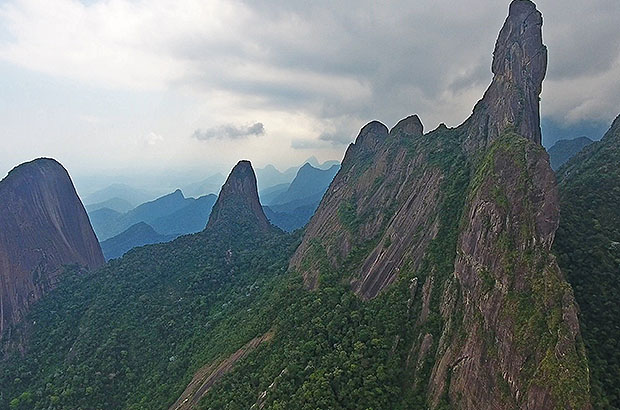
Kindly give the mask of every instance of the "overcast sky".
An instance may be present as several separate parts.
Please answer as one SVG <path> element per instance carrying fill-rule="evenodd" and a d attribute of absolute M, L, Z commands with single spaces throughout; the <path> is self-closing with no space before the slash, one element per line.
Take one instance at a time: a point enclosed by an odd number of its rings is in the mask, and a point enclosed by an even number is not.
<path fill-rule="evenodd" d="M 507 13 L 509 1 L 485 0 L 322 1 L 266 0 L 247 1 L 217 0 L 0 0 L 0 175 L 21 162 L 40 156 L 57 157 L 74 176 L 176 172 L 198 180 L 217 170 L 225 172 L 240 158 L 251 159 L 256 167 L 271 163 L 283 169 L 315 154 L 320 160 L 339 159 L 364 123 L 377 118 L 390 127 L 409 114 L 418 113 L 428 131 L 442 122 L 454 127 L 465 120 L 491 80 L 490 66 L 495 39 Z M 541 0 L 536 3 L 544 15 L 543 38 L 549 49 L 549 69 L 543 92 L 542 109 L 548 143 L 560 134 L 601 133 L 620 110 L 620 0 Z"/>

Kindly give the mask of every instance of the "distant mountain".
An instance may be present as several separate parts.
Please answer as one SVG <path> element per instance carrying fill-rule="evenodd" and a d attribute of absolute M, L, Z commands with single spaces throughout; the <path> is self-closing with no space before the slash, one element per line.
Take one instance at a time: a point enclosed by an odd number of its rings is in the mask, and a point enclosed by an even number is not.
<path fill-rule="evenodd" d="M 205 227 L 212 209 L 218 197 L 212 193 L 195 199 L 191 198 L 186 198 L 186 205 L 182 208 L 168 215 L 163 216 L 153 220 L 151 224 L 154 229 L 158 232 L 169 235 L 174 235 L 194 233 L 202 231 Z"/>
<path fill-rule="evenodd" d="M 107 208 L 115 211 L 120 213 L 124 213 L 129 211 L 134 208 L 134 205 L 127 201 L 121 198 L 116 197 L 99 203 L 93 204 L 86 206 L 87 212 L 93 212 L 99 209 Z"/>
<path fill-rule="evenodd" d="M 220 173 L 217 173 L 199 182 L 188 185 L 183 188 L 183 192 L 187 195 L 191 197 L 197 197 L 209 194 L 215 194 L 220 191 L 221 186 L 225 181 L 225 176 Z"/>
<path fill-rule="evenodd" d="M 259 190 L 260 190 L 282 184 L 289 183 L 293 180 L 297 172 L 298 167 L 292 167 L 282 172 L 277 169 L 273 165 L 269 164 L 263 168 L 258 168 L 255 173 Z"/>
<path fill-rule="evenodd" d="M 106 240 L 101 243 L 101 247 L 106 260 L 114 259 L 120 257 L 133 248 L 150 244 L 166 242 L 173 240 L 178 235 L 163 235 L 158 233 L 149 225 L 143 222 L 140 222 L 133 225 L 123 232 L 116 236 Z"/>
<path fill-rule="evenodd" d="M 41 158 L 15 167 L 0 183 L 0 339 L 9 328 L 23 319 L 31 305 L 56 286 L 63 271 L 63 265 L 76 264 L 89 268 L 96 268 L 104 264 L 104 258 L 85 211 L 67 171 L 53 159 Z"/>
<path fill-rule="evenodd" d="M 121 233 L 138 222 L 145 222 L 152 225 L 156 231 L 162 234 L 184 234 L 196 232 L 203 229 L 206 224 L 211 209 L 215 201 L 215 195 L 208 195 L 197 199 L 185 197 L 180 189 L 172 193 L 142 204 L 126 213 L 119 213 L 107 208 L 97 210 L 89 214 L 93 227 L 100 241 L 104 241 Z"/>
<path fill-rule="evenodd" d="M 303 227 L 307 224 L 314 214 L 320 202 L 320 198 L 313 203 L 296 207 L 291 206 L 284 209 L 277 205 L 273 207 L 267 206 L 263 207 L 265 214 L 271 223 L 276 226 L 287 232 L 291 232 Z"/>
<path fill-rule="evenodd" d="M 262 204 L 269 204 L 273 202 L 273 200 L 286 191 L 290 185 L 290 183 L 284 183 L 280 184 L 260 190 L 259 193 L 260 200 Z"/>
<path fill-rule="evenodd" d="M 594 141 L 586 137 L 581 137 L 569 140 L 561 140 L 555 143 L 548 151 L 551 166 L 554 171 L 558 170 L 561 166 L 577 154 L 585 147 L 593 143 Z"/>
<path fill-rule="evenodd" d="M 305 161 L 304 160 L 304 164 L 307 163 L 311 165 L 316 168 L 326 170 L 330 168 L 334 165 L 340 165 L 340 162 L 336 160 L 329 160 L 322 163 L 319 162 L 316 157 L 312 156 Z"/>
<path fill-rule="evenodd" d="M 83 198 L 84 203 L 88 205 L 101 203 L 114 198 L 119 198 L 128 202 L 133 206 L 149 201 L 156 197 L 158 195 L 139 189 L 137 189 L 125 184 L 113 184 L 105 188 L 95 192 Z"/>
<path fill-rule="evenodd" d="M 334 165 L 325 171 L 306 163 L 299 170 L 294 179 L 286 191 L 282 193 L 271 201 L 271 204 L 284 204 L 293 201 L 298 201 L 307 198 L 312 198 L 324 194 L 327 189 L 340 168 L 340 165 Z"/>
<path fill-rule="evenodd" d="M 275 191 L 261 202 L 266 205 L 265 212 L 270 221 L 275 225 L 286 231 L 291 231 L 303 227 L 310 219 L 316 210 L 322 198 L 340 167 L 339 163 L 332 165 L 329 169 L 325 170 L 320 169 L 313 166 L 308 162 L 301 167 L 292 183 L 285 190 Z"/>

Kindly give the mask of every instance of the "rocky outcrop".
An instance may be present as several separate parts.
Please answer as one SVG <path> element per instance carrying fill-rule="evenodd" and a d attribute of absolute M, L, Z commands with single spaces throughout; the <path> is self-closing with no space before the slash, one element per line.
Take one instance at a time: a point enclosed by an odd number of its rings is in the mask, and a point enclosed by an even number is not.
<path fill-rule="evenodd" d="M 222 229 L 226 230 L 237 229 L 257 229 L 263 232 L 267 232 L 274 229 L 266 217 L 259 201 L 256 178 L 254 171 L 249 161 L 240 161 L 233 169 L 222 187 L 218 198 L 211 212 L 206 229 L 211 230 L 215 230 Z"/>
<path fill-rule="evenodd" d="M 6 336 L 12 326 L 21 321 L 28 311 L 29 307 L 57 284 L 64 265 L 76 264 L 93 269 L 102 265 L 104 261 L 101 249 L 93 231 L 86 213 L 66 170 L 55 160 L 42 158 L 21 165 L 12 170 L 0 183 L 0 337 Z"/>
<path fill-rule="evenodd" d="M 554 176 L 543 148 L 516 134 L 506 134 L 494 141 L 476 172 L 469 189 L 469 196 L 458 241 L 453 277 L 447 283 L 448 288 L 459 289 L 456 299 L 447 294 L 442 297 L 442 316 L 446 322 L 437 351 L 437 359 L 430 382 L 432 402 L 438 404 L 442 395 L 448 395 L 456 408 L 475 409 L 519 408 L 524 409 L 589 408 L 588 369 L 583 345 L 580 339 L 576 305 L 571 288 L 565 281 L 551 252 L 551 248 L 559 220 L 559 208 Z M 453 319 L 462 314 L 461 324 Z"/>
<path fill-rule="evenodd" d="M 309 224 L 301 244 L 289 265 L 302 274 L 307 288 L 314 289 L 324 281 L 349 279 L 353 290 L 364 299 L 374 298 L 403 276 L 415 283 L 424 283 L 421 297 L 407 301 L 407 311 L 417 312 L 413 334 L 404 337 L 412 342 L 407 363 L 414 375 L 412 386 L 427 386 L 429 404 L 433 408 L 445 406 L 462 409 L 589 409 L 588 369 L 572 291 L 562 275 L 550 250 L 558 224 L 558 201 L 554 176 L 541 143 L 539 101 L 548 55 L 542 40 L 542 17 L 530 0 L 514 0 L 494 50 L 492 83 L 468 120 L 455 129 L 442 125 L 425 135 L 418 117 L 405 118 L 390 131 L 377 121 L 366 125 L 347 151 L 342 167 Z"/>
<path fill-rule="evenodd" d="M 467 129 L 468 137 L 466 144 L 470 151 L 490 143 L 502 134 L 507 126 L 514 127 L 517 133 L 539 144 L 541 143 L 540 117 L 539 101 L 547 66 L 547 49 L 542 40 L 542 15 L 536 8 L 535 4 L 528 0 L 514 0 L 510 5 L 509 15 L 499 34 L 493 55 L 492 71 L 494 75 L 492 82 L 482 98 L 475 106 L 472 115 L 464 125 Z"/>
<path fill-rule="evenodd" d="M 366 252 L 361 267 L 351 278 L 352 287 L 364 298 L 372 298 L 396 279 L 405 259 L 413 258 L 413 266 L 418 266 L 428 244 L 435 234 L 437 229 L 436 212 L 437 199 L 442 171 L 428 165 L 425 155 L 412 156 L 410 148 L 421 142 L 415 139 L 422 136 L 422 124 L 416 115 L 399 122 L 390 132 L 381 122 L 371 122 L 362 129 L 354 144 L 349 147 L 343 161 L 341 170 L 335 178 L 308 227 L 302 243 L 291 260 L 291 268 L 302 268 L 306 287 L 313 288 L 318 285 L 320 268 L 315 257 L 317 252 L 324 252 L 334 270 L 347 263 L 353 249 L 363 247 Z M 321 237 L 320 250 L 316 239 Z M 419 232 L 418 237 L 410 232 Z"/>

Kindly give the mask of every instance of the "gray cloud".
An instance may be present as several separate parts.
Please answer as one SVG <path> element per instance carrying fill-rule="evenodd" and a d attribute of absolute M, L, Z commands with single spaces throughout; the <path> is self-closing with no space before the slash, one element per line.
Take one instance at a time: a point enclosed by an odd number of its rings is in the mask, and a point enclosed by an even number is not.
<path fill-rule="evenodd" d="M 124 142 L 122 135 L 142 135 L 155 128 L 167 137 L 154 147 L 162 158 L 175 149 L 180 162 L 193 155 L 203 161 L 188 135 L 200 140 L 240 140 L 256 133 L 235 124 L 236 118 L 259 118 L 269 125 L 269 150 L 247 149 L 267 163 L 269 156 L 293 160 L 294 148 L 325 150 L 337 155 L 367 121 L 376 118 L 390 127 L 409 114 L 418 113 L 429 131 L 442 122 L 452 127 L 465 120 L 491 80 L 490 67 L 495 40 L 505 18 L 510 1 L 394 0 L 386 3 L 371 0 L 311 1 L 293 0 L 227 1 L 159 0 L 144 2 L 117 0 L 118 7 L 109 7 L 107 0 L 92 0 L 85 5 L 74 1 L 40 3 L 35 0 L 0 0 L 0 60 L 13 66 L 71 81 L 81 93 L 80 85 L 137 94 L 136 104 L 106 104 L 107 109 L 119 107 L 118 117 L 96 129 L 115 129 L 119 146 Z M 589 121 L 608 124 L 617 114 L 620 106 L 620 33 L 617 22 L 620 11 L 619 0 L 536 0 L 544 16 L 544 40 L 549 49 L 549 71 L 543 87 L 542 116 L 570 128 Z M 59 135 L 85 135 L 83 129 L 67 129 L 67 124 L 75 124 L 70 113 L 43 127 L 38 121 L 27 126 L 17 120 L 25 111 L 15 108 L 16 115 L 6 113 L 2 123 L 15 122 L 9 132 L 21 135 L 29 127 L 31 146 L 40 146 L 38 125 Z M 26 111 L 33 99 L 16 87 L 12 95 L 5 92 L 6 106 L 13 106 L 14 95 L 22 93 Z M 227 149 L 230 163 L 239 150 L 256 141 L 252 138 Z M 66 107 L 51 90 L 45 107 Z M 222 124 L 230 124 L 198 131 L 183 124 Z M 100 103 L 90 102 L 89 111 L 99 115 Z M 28 84 L 22 79 L 8 77 L 6 84 Z M 106 164 L 123 150 L 111 148 Z M 152 104 L 161 96 L 160 110 L 152 114 Z M 128 158 L 147 154 L 126 152 Z M 46 91 L 44 87 L 36 87 L 37 96 Z M 142 124 L 137 121 L 135 113 L 142 115 Z M 67 144 L 82 152 L 82 146 Z"/>
<path fill-rule="evenodd" d="M 322 141 L 328 142 L 334 145 L 347 145 L 352 142 L 352 137 L 341 133 L 323 133 L 319 136 L 319 140 Z"/>
<path fill-rule="evenodd" d="M 264 125 L 260 122 L 258 122 L 248 126 L 240 126 L 231 124 L 227 124 L 210 128 L 204 130 L 200 129 L 195 130 L 192 135 L 192 138 L 203 141 L 215 139 L 221 139 L 219 140 L 227 139 L 231 140 L 242 139 L 252 136 L 260 136 L 265 134 L 265 130 Z"/>

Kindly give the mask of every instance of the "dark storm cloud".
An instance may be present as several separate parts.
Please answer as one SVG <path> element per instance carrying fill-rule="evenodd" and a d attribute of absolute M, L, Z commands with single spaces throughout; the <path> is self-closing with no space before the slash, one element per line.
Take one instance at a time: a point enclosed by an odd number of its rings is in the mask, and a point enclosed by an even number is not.
<path fill-rule="evenodd" d="M 257 136 L 264 135 L 265 131 L 263 123 L 258 122 L 248 126 L 240 126 L 231 124 L 227 124 L 210 128 L 204 130 L 200 129 L 195 130 L 191 137 L 198 140 L 205 141 L 215 139 L 229 139 L 233 140 L 246 138 L 250 136 Z"/>
<path fill-rule="evenodd" d="M 214 66 L 213 52 L 199 42 L 185 44 L 184 56 L 202 67 L 203 76 L 197 80 L 207 87 L 221 87 L 242 95 L 261 96 L 247 102 L 274 109 L 292 107 L 306 111 L 319 118 L 329 120 L 342 116 L 363 118 L 378 117 L 390 125 L 412 112 L 418 112 L 431 125 L 444 121 L 454 126 L 466 118 L 491 79 L 490 68 L 494 41 L 507 13 L 509 1 L 497 3 L 485 0 L 457 3 L 447 1 L 427 2 L 393 1 L 386 4 L 369 1 L 311 2 L 274 0 L 244 3 L 253 21 L 262 23 L 242 26 L 244 43 L 230 42 L 225 49 L 214 44 L 212 51 L 223 55 L 224 66 L 243 64 L 253 68 L 243 72 Z M 620 38 L 616 18 L 620 13 L 618 0 L 597 0 L 591 3 L 572 0 L 560 3 L 549 0 L 536 2 L 545 16 L 544 37 L 550 49 L 549 82 L 545 88 L 551 98 L 543 100 L 545 111 L 559 120 L 581 104 L 580 95 L 597 92 L 588 80 L 617 69 Z M 562 89 L 564 79 L 574 80 L 575 93 L 571 95 L 569 104 L 559 104 L 554 87 Z M 603 99 L 605 107 L 617 107 L 620 97 L 607 94 L 596 97 Z M 581 118 L 589 114 L 587 108 L 574 115 Z M 310 72 L 314 81 L 309 85 L 307 79 Z M 346 82 L 348 86 L 339 88 L 335 86 Z M 353 133 L 356 128 L 352 127 L 346 131 Z M 607 108 L 605 116 L 614 109 Z M 269 73 L 272 69 L 281 74 Z"/>
<path fill-rule="evenodd" d="M 386 3 L 369 0 L 316 1 L 288 0 L 227 1 L 153 0 L 148 2 L 116 1 L 117 7 L 107 7 L 108 1 L 87 2 L 88 7 L 69 0 L 42 3 L 35 0 L 9 0 L 0 6 L 0 27 L 5 26 L 9 40 L 0 43 L 0 59 L 34 71 L 103 86 L 187 94 L 201 101 L 188 112 L 208 123 L 227 122 L 231 118 L 259 118 L 270 125 L 270 137 L 281 138 L 299 150 L 312 146 L 335 151 L 354 139 L 360 127 L 374 117 L 390 127 L 411 113 L 418 113 L 428 130 L 443 122 L 452 127 L 466 119 L 491 80 L 491 59 L 496 38 L 507 14 L 510 1 L 394 0 Z M 620 105 L 620 32 L 617 21 L 620 14 L 619 0 L 537 0 L 537 6 L 544 16 L 543 37 L 549 49 L 549 71 L 542 90 L 542 116 L 569 127 L 592 121 L 608 124 L 618 113 Z M 256 133 L 233 124 L 193 132 L 193 137 L 200 140 L 221 139 L 238 140 Z"/>

